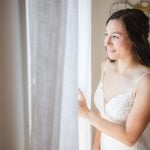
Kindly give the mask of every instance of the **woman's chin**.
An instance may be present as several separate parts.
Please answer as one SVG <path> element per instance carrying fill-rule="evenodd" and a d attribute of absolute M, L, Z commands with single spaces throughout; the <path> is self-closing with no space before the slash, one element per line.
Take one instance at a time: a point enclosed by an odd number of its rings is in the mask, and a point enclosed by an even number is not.
<path fill-rule="evenodd" d="M 108 55 L 108 58 L 111 60 L 116 60 L 116 57 L 112 56 L 113 55 Z"/>

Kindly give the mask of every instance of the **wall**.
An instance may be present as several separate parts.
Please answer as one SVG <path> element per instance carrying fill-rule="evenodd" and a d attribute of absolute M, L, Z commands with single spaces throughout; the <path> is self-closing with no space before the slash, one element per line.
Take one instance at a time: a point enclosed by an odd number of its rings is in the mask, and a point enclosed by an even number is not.
<path fill-rule="evenodd" d="M 92 42 L 91 46 L 92 50 L 92 86 L 93 92 L 94 92 L 100 79 L 100 67 L 101 62 L 106 56 L 105 50 L 104 47 L 104 41 L 105 27 L 105 23 L 108 17 L 109 17 L 109 13 L 110 7 L 113 2 L 113 0 L 105 1 L 107 0 L 93 0 L 92 3 Z"/>
<path fill-rule="evenodd" d="M 106 53 L 104 47 L 104 41 L 105 27 L 105 23 L 110 14 L 110 7 L 114 0 L 108 0 L 110 1 L 102 0 L 93 0 L 92 3 L 92 23 L 91 36 L 92 41 L 91 44 L 92 54 L 91 52 L 92 61 L 91 66 L 92 64 L 92 94 L 93 96 L 96 89 L 100 79 L 100 75 L 101 63 L 104 58 L 106 58 Z M 92 105 L 94 108 L 93 102 L 92 100 Z"/>
<path fill-rule="evenodd" d="M 25 146 L 25 127 L 24 102 L 24 98 L 25 90 L 23 86 L 23 81 L 26 77 L 25 73 L 22 69 L 22 67 L 26 62 L 21 58 L 25 53 L 25 39 L 25 33 L 23 28 L 25 28 L 25 14 L 25 1 L 13 0 L 12 1 L 6 0 L 2 0 L 0 7 L 0 18 L 1 22 L 0 27 L 1 25 L 0 32 L 0 71 L 1 69 L 0 78 L 0 97 L 0 122 L 3 124 L 0 124 L 0 149 L 5 150 L 22 150 L 27 149 Z"/>

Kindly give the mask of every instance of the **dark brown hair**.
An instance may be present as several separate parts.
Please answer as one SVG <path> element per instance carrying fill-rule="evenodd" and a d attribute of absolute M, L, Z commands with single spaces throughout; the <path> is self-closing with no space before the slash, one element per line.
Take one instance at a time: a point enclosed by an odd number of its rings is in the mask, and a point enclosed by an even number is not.
<path fill-rule="evenodd" d="M 113 13 L 108 19 L 106 23 L 106 26 L 110 20 L 116 19 L 120 19 L 126 27 L 127 31 L 129 37 L 133 43 L 133 50 L 135 54 L 138 61 L 142 64 L 146 66 L 150 66 L 150 45 L 148 40 L 149 32 L 149 19 L 142 10 L 138 9 L 123 9 Z"/>

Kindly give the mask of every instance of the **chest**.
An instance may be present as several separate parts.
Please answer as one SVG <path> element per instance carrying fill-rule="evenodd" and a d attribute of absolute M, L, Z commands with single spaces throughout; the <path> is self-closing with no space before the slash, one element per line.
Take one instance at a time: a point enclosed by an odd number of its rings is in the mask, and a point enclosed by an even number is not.
<path fill-rule="evenodd" d="M 103 88 L 104 98 L 106 103 L 110 101 L 113 98 L 121 94 L 121 95 L 124 94 L 133 86 L 134 82 L 132 78 L 133 77 L 128 76 L 124 76 L 116 73 L 107 73 L 104 78 L 103 81 Z"/>

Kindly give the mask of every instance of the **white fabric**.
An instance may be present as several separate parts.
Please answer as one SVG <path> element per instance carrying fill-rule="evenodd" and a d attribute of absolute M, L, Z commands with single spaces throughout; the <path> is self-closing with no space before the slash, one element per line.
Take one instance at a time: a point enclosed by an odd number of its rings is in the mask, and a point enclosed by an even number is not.
<path fill-rule="evenodd" d="M 133 94 L 133 90 L 135 87 L 143 77 L 150 73 L 149 71 L 148 73 L 147 73 L 143 75 L 139 78 L 138 79 L 136 83 L 133 87 L 129 87 L 129 89 L 123 94 L 121 94 L 109 100 L 109 102 L 105 104 L 104 99 L 103 86 L 103 82 L 102 82 L 104 74 L 103 72 L 102 77 L 102 78 L 95 93 L 94 100 L 96 106 L 101 113 L 101 116 L 107 120 L 121 125 L 125 125 L 128 115 L 131 109 L 133 104 L 133 100 L 132 98 Z M 148 150 L 145 139 L 143 134 L 136 143 L 132 146 L 128 146 L 116 140 L 102 132 L 101 135 L 101 139 L 100 144 L 101 142 L 101 149 L 99 150 Z"/>
<path fill-rule="evenodd" d="M 74 0 L 32 0 L 28 2 L 29 4 L 29 16 L 31 47 L 30 46 L 31 54 L 31 79 L 32 83 L 31 87 L 32 113 L 31 144 L 31 150 L 78 150 L 78 110 L 77 87 L 77 64 L 78 42 L 78 1 Z"/>
<path fill-rule="evenodd" d="M 78 62 L 78 87 L 80 87 L 83 91 L 86 97 L 86 101 L 88 105 L 89 109 L 91 105 L 91 0 L 79 0 L 79 11 L 78 15 L 79 20 L 78 24 L 79 30 L 79 43 Z M 91 150 L 91 127 L 89 123 L 83 119 L 79 117 L 79 150 Z"/>

